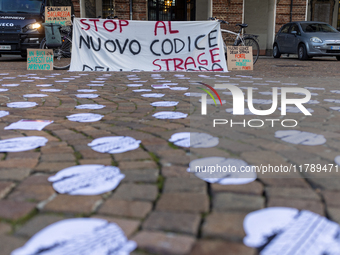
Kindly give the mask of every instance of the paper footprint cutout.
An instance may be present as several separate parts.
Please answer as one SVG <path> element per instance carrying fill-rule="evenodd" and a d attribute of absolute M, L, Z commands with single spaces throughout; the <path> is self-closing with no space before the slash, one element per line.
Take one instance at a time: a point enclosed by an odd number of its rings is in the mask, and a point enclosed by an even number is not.
<path fill-rule="evenodd" d="M 48 141 L 49 140 L 44 137 L 36 136 L 30 136 L 26 137 L 22 137 L 0 140 L 0 152 L 17 152 L 31 150 L 45 145 Z"/>
<path fill-rule="evenodd" d="M 53 187 L 57 192 L 62 194 L 77 195 L 97 195 L 114 190 L 118 186 L 120 182 L 125 176 L 123 173 L 122 175 L 118 167 L 111 166 L 97 165 L 79 165 L 77 166 L 69 167 L 64 169 L 60 171 L 55 175 L 48 178 L 48 181 L 53 182 Z"/>
<path fill-rule="evenodd" d="M 279 138 L 283 141 L 294 144 L 311 145 L 309 146 L 325 144 L 326 140 L 323 135 L 318 135 L 313 133 L 300 131 L 298 130 L 282 130 L 280 131 L 276 131 L 275 134 L 275 138 Z"/>
<path fill-rule="evenodd" d="M 77 218 L 75 219 L 68 219 L 57 222 L 50 225 L 41 230 L 32 237 L 24 246 L 13 251 L 10 255 L 49 255 L 56 254 L 60 255 L 64 254 L 71 255 L 105 255 L 109 254 L 116 255 L 128 255 L 138 246 L 134 241 L 128 240 L 121 228 L 117 224 L 107 222 L 106 220 L 93 218 Z"/>
<path fill-rule="evenodd" d="M 199 178 L 207 182 L 211 183 L 215 183 L 223 185 L 236 185 L 249 183 L 255 180 L 257 176 L 256 172 L 249 172 L 243 171 L 247 167 L 251 167 L 244 161 L 239 159 L 219 157 L 205 157 L 207 158 L 202 158 L 191 161 L 187 170 L 188 172 L 193 173 Z M 212 167 L 216 170 L 212 173 Z"/>
<path fill-rule="evenodd" d="M 246 236 L 243 241 L 245 245 L 256 248 L 261 248 L 260 255 L 286 254 L 293 255 L 336 255 L 340 254 L 340 242 L 338 237 L 340 228 L 338 224 L 329 220 L 324 217 L 309 211 L 300 211 L 294 208 L 276 207 L 271 208 L 267 208 L 250 213 L 246 216 L 243 223 Z"/>
<path fill-rule="evenodd" d="M 112 136 L 110 137 L 106 137 L 98 138 L 94 140 L 90 143 L 87 145 L 89 146 L 94 150 L 98 152 L 105 153 L 120 153 L 136 149 L 138 148 L 141 141 L 127 136 Z"/>
<path fill-rule="evenodd" d="M 173 143 L 177 146 L 185 147 L 190 148 L 188 147 L 195 148 L 209 148 L 218 145 L 219 141 L 219 139 L 210 135 L 205 133 L 191 132 L 182 132 L 178 133 L 174 133 L 168 141 Z"/>

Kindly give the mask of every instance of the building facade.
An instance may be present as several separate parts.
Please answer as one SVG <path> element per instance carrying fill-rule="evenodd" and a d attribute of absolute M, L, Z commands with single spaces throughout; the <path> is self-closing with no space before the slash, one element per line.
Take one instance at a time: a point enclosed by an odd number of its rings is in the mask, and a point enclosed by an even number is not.
<path fill-rule="evenodd" d="M 222 25 L 222 28 L 236 31 L 235 25 L 239 23 L 247 23 L 248 27 L 245 32 L 258 35 L 261 55 L 271 54 L 275 33 L 279 30 L 282 25 L 291 21 L 309 20 L 316 21 L 324 21 L 339 29 L 340 29 L 340 19 L 339 4 L 340 0 L 72 0 L 74 5 L 77 17 L 86 17 L 90 18 L 99 17 L 105 18 L 109 16 L 117 16 L 121 19 L 134 20 L 164 20 L 179 21 L 206 20 L 210 17 L 216 17 L 230 22 L 230 25 Z"/>

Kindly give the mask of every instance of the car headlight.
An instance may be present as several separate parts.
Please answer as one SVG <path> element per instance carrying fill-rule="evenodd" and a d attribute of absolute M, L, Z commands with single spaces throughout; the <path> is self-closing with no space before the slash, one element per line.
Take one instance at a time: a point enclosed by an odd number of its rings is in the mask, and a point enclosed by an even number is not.
<path fill-rule="evenodd" d="M 315 43 L 322 43 L 323 42 L 320 38 L 316 37 L 311 37 L 310 40 L 311 41 Z"/>
<path fill-rule="evenodd" d="M 34 24 L 30 24 L 26 26 L 28 30 L 33 30 L 37 29 L 41 27 L 41 24 L 39 23 L 32 23 Z"/>

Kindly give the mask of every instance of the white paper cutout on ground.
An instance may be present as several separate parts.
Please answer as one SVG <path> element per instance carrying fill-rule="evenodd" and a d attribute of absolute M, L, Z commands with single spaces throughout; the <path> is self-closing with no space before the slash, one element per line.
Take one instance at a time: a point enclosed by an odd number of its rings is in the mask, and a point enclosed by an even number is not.
<path fill-rule="evenodd" d="M 134 150 L 138 148 L 141 141 L 127 136 L 112 136 L 108 137 L 104 137 L 98 138 L 94 140 L 90 143 L 87 145 L 89 146 L 94 150 L 98 152 L 105 153 L 122 153 L 127 151 Z"/>
<path fill-rule="evenodd" d="M 3 77 L 3 79 L 16 79 L 16 77 Z"/>
<path fill-rule="evenodd" d="M 157 89 L 167 89 L 171 87 L 164 85 L 160 84 L 162 85 L 151 85 L 152 88 Z"/>
<path fill-rule="evenodd" d="M 170 87 L 170 90 L 177 90 L 180 91 L 187 90 L 190 88 L 184 87 Z"/>
<path fill-rule="evenodd" d="M 165 83 L 162 85 L 169 86 L 175 86 L 179 84 L 177 83 Z"/>
<path fill-rule="evenodd" d="M 300 109 L 297 107 L 287 106 L 286 108 L 286 112 L 293 113 L 302 113 Z M 306 109 L 311 113 L 315 112 L 314 111 L 313 109 L 309 108 Z M 277 108 L 281 111 L 281 107 Z"/>
<path fill-rule="evenodd" d="M 272 95 L 272 92 L 268 91 L 266 92 L 258 92 L 259 94 L 264 95 Z M 281 93 L 277 93 L 277 95 L 281 95 Z"/>
<path fill-rule="evenodd" d="M 8 89 L 4 89 L 0 88 L 0 92 L 4 92 L 9 90 Z"/>
<path fill-rule="evenodd" d="M 190 148 L 188 147 L 195 148 L 209 148 L 218 145 L 219 141 L 219 139 L 210 135 L 205 133 L 191 132 L 182 132 L 178 133 L 174 133 L 168 141 L 173 143 L 177 146 L 185 147 Z"/>
<path fill-rule="evenodd" d="M 158 102 L 154 102 L 150 104 L 151 106 L 158 107 L 170 107 L 175 106 L 180 102 L 172 101 L 160 101 Z"/>
<path fill-rule="evenodd" d="M 331 107 L 329 108 L 336 111 L 340 111 L 340 107 Z"/>
<path fill-rule="evenodd" d="M 139 87 L 143 86 L 143 84 L 127 84 L 128 87 Z"/>
<path fill-rule="evenodd" d="M 106 81 L 89 81 L 92 83 L 104 83 Z"/>
<path fill-rule="evenodd" d="M 245 108 L 244 111 L 244 115 L 255 115 L 247 108 Z M 226 111 L 227 112 L 232 114 L 233 112 L 233 108 L 227 108 Z"/>
<path fill-rule="evenodd" d="M 138 77 L 134 78 L 128 78 L 128 80 L 139 80 L 141 78 L 136 78 Z"/>
<path fill-rule="evenodd" d="M 305 89 L 312 90 L 325 90 L 325 88 L 313 87 L 305 87 Z"/>
<path fill-rule="evenodd" d="M 337 223 L 331 221 L 324 217 L 312 212 L 304 210 L 300 211 L 294 208 L 277 207 L 267 208 L 249 213 L 245 218 L 243 224 L 246 235 L 243 241 L 245 245 L 256 248 L 261 248 L 260 255 L 286 254 L 295 255 L 335 255 L 340 254 L 340 244 L 338 238 L 340 227 Z"/>
<path fill-rule="evenodd" d="M 49 182 L 53 182 L 53 187 L 57 192 L 61 194 L 78 195 L 97 195 L 114 190 L 125 176 L 123 173 L 122 175 L 118 167 L 111 166 L 97 165 L 80 165 L 66 168 L 60 171 L 55 175 L 48 178 Z"/>
<path fill-rule="evenodd" d="M 244 90 L 248 90 L 248 87 L 239 87 L 239 88 Z M 254 90 L 258 90 L 258 88 L 251 88 Z"/>
<path fill-rule="evenodd" d="M 318 135 L 313 133 L 300 131 L 296 130 L 282 130 L 280 131 L 276 131 L 275 134 L 275 138 L 279 138 L 283 141 L 294 144 L 311 145 L 320 145 L 325 143 L 326 141 L 325 137 L 322 135 Z"/>
<path fill-rule="evenodd" d="M 133 92 L 149 92 L 153 90 L 150 89 L 136 89 L 138 90 L 133 90 Z"/>
<path fill-rule="evenodd" d="M 254 83 L 254 81 L 241 80 L 240 82 L 247 83 Z"/>
<path fill-rule="evenodd" d="M 68 83 L 70 81 L 68 80 L 57 80 L 54 82 L 61 83 Z"/>
<path fill-rule="evenodd" d="M 59 92 L 62 90 L 60 89 L 42 89 L 39 91 L 46 92 Z"/>
<path fill-rule="evenodd" d="M 79 98 L 96 98 L 100 95 L 96 94 L 76 94 L 76 97 Z"/>
<path fill-rule="evenodd" d="M 340 100 L 336 99 L 324 99 L 324 101 L 334 103 L 340 103 Z"/>
<path fill-rule="evenodd" d="M 7 103 L 7 107 L 14 108 L 26 108 L 33 107 L 39 105 L 35 102 L 10 102 L 12 103 Z"/>
<path fill-rule="evenodd" d="M 42 87 L 49 87 L 54 85 L 52 84 L 39 84 L 41 85 L 37 85 L 35 86 Z"/>
<path fill-rule="evenodd" d="M 149 94 L 144 94 L 140 95 L 143 97 L 152 98 L 159 98 L 164 96 L 166 94 L 156 93 L 151 93 Z"/>
<path fill-rule="evenodd" d="M 62 78 L 65 80 L 75 80 L 75 78 Z"/>
<path fill-rule="evenodd" d="M 205 93 L 192 92 L 188 92 L 184 94 L 185 96 L 194 97 L 200 97 Z"/>
<path fill-rule="evenodd" d="M 24 97 L 30 98 L 39 97 L 37 98 L 42 97 L 46 97 L 49 95 L 43 94 L 27 94 L 25 95 L 22 96 Z"/>
<path fill-rule="evenodd" d="M 35 80 L 21 80 L 21 82 L 27 82 L 25 83 L 29 82 L 33 82 Z"/>
<path fill-rule="evenodd" d="M 249 183 L 253 181 L 257 178 L 256 172 L 242 172 L 242 169 L 249 166 L 245 161 L 239 159 L 219 157 L 209 157 L 205 158 L 202 158 L 191 161 L 187 170 L 187 171 L 195 174 L 199 178 L 207 182 L 211 183 L 215 183 L 223 185 L 236 185 Z M 212 171 L 212 166 L 214 166 L 215 172 Z M 221 170 L 217 170 L 219 166 Z M 230 171 L 227 170 L 230 169 Z"/>
<path fill-rule="evenodd" d="M 220 104 L 219 100 L 215 100 L 215 101 L 213 99 L 206 99 L 206 103 L 210 105 L 215 105 L 215 102 L 216 102 L 217 105 L 221 105 Z M 226 100 L 221 100 L 222 104 L 222 105 L 226 103 Z M 201 102 L 201 99 L 199 99 L 199 102 Z"/>
<path fill-rule="evenodd" d="M 337 156 L 334 160 L 337 165 L 340 165 L 340 156 Z"/>
<path fill-rule="evenodd" d="M 319 104 L 319 101 L 315 100 L 310 100 L 305 104 Z"/>
<path fill-rule="evenodd" d="M 81 104 L 83 105 L 78 105 L 74 107 L 77 109 L 101 109 L 105 107 L 105 105 L 95 104 Z"/>
<path fill-rule="evenodd" d="M 2 86 L 7 87 L 16 87 L 20 85 L 21 84 L 2 84 Z"/>
<path fill-rule="evenodd" d="M 266 86 L 270 84 L 268 83 L 253 83 L 253 85 L 264 86 Z"/>
<path fill-rule="evenodd" d="M 282 83 L 282 85 L 293 86 L 298 85 L 298 83 Z"/>
<path fill-rule="evenodd" d="M 80 114 L 75 114 L 68 116 L 67 115 L 68 120 L 76 122 L 93 122 L 101 120 L 104 116 L 99 114 L 89 113 L 78 113 Z"/>
<path fill-rule="evenodd" d="M 136 242 L 127 239 L 122 229 L 116 223 L 110 223 L 106 220 L 93 218 L 73 218 L 59 221 L 48 226 L 38 232 L 23 246 L 13 251 L 11 255 L 73 255 L 129 255 L 137 246 Z"/>
<path fill-rule="evenodd" d="M 45 127 L 50 124 L 54 122 L 50 120 L 27 120 L 23 119 L 19 121 L 11 124 L 3 129 L 8 130 L 13 129 L 30 130 L 36 130 L 40 131 Z"/>
<path fill-rule="evenodd" d="M 17 152 L 31 150 L 45 145 L 48 141 L 48 139 L 44 137 L 36 136 L 29 136 L 27 137 L 22 137 L 0 140 L 0 152 Z"/>
<path fill-rule="evenodd" d="M 301 95 L 306 95 L 304 93 L 296 92 L 292 94 Z M 317 96 L 318 94 L 319 93 L 314 93 L 310 92 L 310 95 L 313 96 Z"/>
<path fill-rule="evenodd" d="M 99 84 L 93 83 L 91 84 L 87 84 L 87 86 L 96 87 L 100 87 L 105 85 L 103 84 Z"/>
<path fill-rule="evenodd" d="M 5 116 L 9 115 L 9 112 L 7 111 L 2 111 L 1 109 L 0 114 L 0 118 Z"/>
<path fill-rule="evenodd" d="M 154 117 L 158 119 L 176 119 L 185 118 L 189 115 L 187 114 L 186 114 L 179 112 L 165 111 L 161 111 L 163 112 L 158 112 L 152 115 Z"/>
<path fill-rule="evenodd" d="M 77 90 L 77 92 L 94 92 L 98 90 L 95 89 L 81 89 Z"/>
<path fill-rule="evenodd" d="M 266 81 L 264 82 L 275 83 L 280 83 L 280 81 Z"/>
<path fill-rule="evenodd" d="M 332 90 L 329 92 L 333 93 L 340 94 L 340 90 Z"/>

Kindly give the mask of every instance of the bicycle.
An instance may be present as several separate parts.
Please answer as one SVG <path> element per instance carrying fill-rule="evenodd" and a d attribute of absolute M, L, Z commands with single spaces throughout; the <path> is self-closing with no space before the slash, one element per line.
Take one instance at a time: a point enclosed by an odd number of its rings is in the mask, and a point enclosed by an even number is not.
<path fill-rule="evenodd" d="M 60 28 L 60 30 L 62 37 L 62 43 L 60 47 L 54 48 L 53 49 L 54 55 L 53 68 L 56 70 L 65 70 L 69 68 L 70 67 L 72 50 L 72 34 L 73 26 L 72 24 L 69 26 L 64 26 Z M 41 41 L 40 48 L 41 49 L 49 49 L 46 45 L 46 37 Z"/>
<path fill-rule="evenodd" d="M 225 55 L 227 59 L 227 46 L 247 46 L 251 46 L 253 51 L 253 64 L 255 64 L 259 57 L 259 54 L 260 50 L 259 45 L 257 41 L 257 35 L 250 34 L 246 34 L 242 33 L 244 29 L 244 28 L 248 27 L 248 24 L 243 23 L 245 24 L 237 24 L 235 25 L 240 27 L 238 33 L 229 30 L 223 29 L 221 29 L 222 36 L 223 38 L 223 34 L 222 33 L 235 35 L 236 37 L 233 44 L 231 45 L 230 44 L 227 40 L 228 36 L 225 36 L 223 39 L 224 45 Z M 220 20 L 215 17 L 216 18 L 209 18 L 210 20 L 214 20 L 219 22 L 222 24 L 230 24 L 229 22 L 222 20 Z"/>

